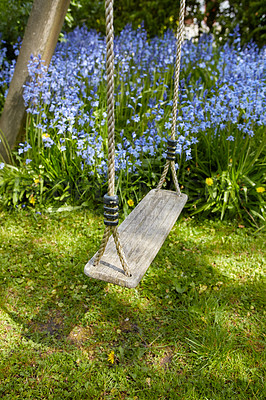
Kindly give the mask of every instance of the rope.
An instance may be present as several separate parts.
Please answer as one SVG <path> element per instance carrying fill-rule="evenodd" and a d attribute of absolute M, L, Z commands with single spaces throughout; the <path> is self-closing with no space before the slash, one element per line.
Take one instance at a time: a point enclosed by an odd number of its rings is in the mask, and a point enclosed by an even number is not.
<path fill-rule="evenodd" d="M 106 0 L 105 3 L 106 25 L 106 63 L 107 85 L 107 120 L 108 142 L 108 196 L 114 196 L 115 192 L 115 127 L 114 104 L 114 40 L 113 17 L 113 0 Z M 116 226 L 106 226 L 100 247 L 94 259 L 94 265 L 97 266 L 103 255 L 109 239 L 112 233 L 115 242 L 116 248 L 121 264 L 127 277 L 131 275 L 129 269 L 122 247 L 120 237 Z"/>
<path fill-rule="evenodd" d="M 115 242 L 117 253 L 119 257 L 121 264 L 126 276 L 131 276 L 131 274 L 127 263 L 125 257 L 122 247 L 120 237 L 118 233 L 117 227 L 113 227 L 107 226 L 105 229 L 102 240 L 101 244 L 97 253 L 96 254 L 94 261 L 94 267 L 98 265 L 105 251 L 108 241 L 110 237 L 111 233 L 113 233 L 113 237 Z"/>
<path fill-rule="evenodd" d="M 97 253 L 96 254 L 94 261 L 94 265 L 97 266 L 99 263 L 103 255 L 107 244 L 111 233 L 111 227 L 107 226 L 108 227 L 105 227 L 104 233 L 103 235 L 101 244 Z"/>
<path fill-rule="evenodd" d="M 185 4 L 185 0 L 181 0 L 180 3 L 179 21 L 176 38 L 177 38 L 177 46 L 175 67 L 174 88 L 173 103 L 172 114 L 171 137 L 172 140 L 175 140 L 176 132 L 177 109 L 178 105 L 179 91 L 179 81 L 181 58 L 181 49 L 184 38 L 184 24 Z M 157 189 L 161 189 L 164 182 L 170 166 L 171 165 L 172 176 L 177 193 L 181 196 L 181 193 L 178 182 L 176 174 L 175 165 L 175 161 L 171 161 L 167 160 L 160 180 L 158 184 Z"/>
<path fill-rule="evenodd" d="M 185 0 L 181 0 L 180 2 L 180 6 L 179 21 L 177 32 L 177 47 L 175 67 L 174 90 L 173 100 L 172 119 L 171 133 L 171 137 L 174 141 L 175 138 L 176 132 L 176 121 L 177 113 L 179 85 L 180 66 L 181 62 L 181 49 L 184 37 L 184 20 L 185 4 Z"/>
<path fill-rule="evenodd" d="M 157 188 L 157 190 L 161 189 L 167 175 L 170 163 L 170 162 L 171 161 L 167 160 L 165 165 L 164 168 L 164 169 L 159 182 Z"/>
<path fill-rule="evenodd" d="M 131 276 L 131 274 L 125 257 L 121 243 L 119 234 L 117 228 L 118 227 L 113 227 L 113 235 L 116 247 L 117 252 L 122 266 L 126 276 Z"/>
<path fill-rule="evenodd" d="M 176 176 L 175 162 L 173 161 L 171 161 L 171 167 L 172 175 L 176 191 L 180 197 L 181 195 L 181 193 L 180 188 L 178 183 L 177 174 Z"/>
<path fill-rule="evenodd" d="M 113 197 L 115 188 L 115 127 L 114 104 L 114 54 L 113 43 L 114 39 L 113 26 L 113 0 L 106 0 L 105 4 L 106 20 L 106 63 L 107 85 L 107 120 L 108 142 L 108 195 Z"/>

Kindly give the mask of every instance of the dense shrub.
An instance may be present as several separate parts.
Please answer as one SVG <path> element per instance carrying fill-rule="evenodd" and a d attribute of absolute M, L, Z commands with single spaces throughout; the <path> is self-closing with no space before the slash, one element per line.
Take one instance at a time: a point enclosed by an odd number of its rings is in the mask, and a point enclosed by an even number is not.
<path fill-rule="evenodd" d="M 30 12 L 32 5 L 32 0 L 0 0 L 0 25 L 1 39 L 5 41 L 5 46 L 7 49 L 7 54 L 9 58 L 14 57 L 13 45 L 17 43 L 18 39 L 23 37 L 25 28 Z"/>
<path fill-rule="evenodd" d="M 221 25 L 221 32 L 218 34 L 224 37 L 228 32 L 232 32 L 239 25 L 241 36 L 242 44 L 247 43 L 252 40 L 256 42 L 261 47 L 265 45 L 266 41 L 266 25 L 265 0 L 228 0 L 228 7 L 223 9 L 222 5 L 224 2 L 219 0 L 215 0 L 217 7 L 216 21 Z M 209 0 L 210 7 L 212 7 L 213 0 Z"/>

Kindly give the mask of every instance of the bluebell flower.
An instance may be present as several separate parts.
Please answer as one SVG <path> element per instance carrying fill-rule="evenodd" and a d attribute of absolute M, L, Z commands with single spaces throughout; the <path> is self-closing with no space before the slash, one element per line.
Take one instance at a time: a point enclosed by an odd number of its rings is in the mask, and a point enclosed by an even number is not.
<path fill-rule="evenodd" d="M 171 123 L 169 122 L 165 122 L 164 126 L 166 130 L 167 129 L 170 129 L 171 127 Z"/>
<path fill-rule="evenodd" d="M 36 127 L 49 135 L 43 142 L 44 146 L 50 148 L 54 144 L 64 152 L 70 143 L 72 149 L 80 159 L 82 168 L 87 168 L 88 174 L 92 176 L 96 171 L 105 179 L 107 166 L 104 155 L 105 145 L 101 135 L 105 136 L 106 113 L 102 111 L 102 87 L 106 82 L 105 58 L 106 54 L 104 37 L 96 32 L 90 32 L 83 26 L 65 35 L 65 40 L 58 44 L 48 70 L 40 57 L 31 57 L 29 68 L 31 79 L 24 87 L 24 98 L 27 110 L 32 116 L 32 120 Z M 220 48 L 219 58 L 211 36 L 202 35 L 197 44 L 186 40 L 182 48 L 181 71 L 197 70 L 199 66 L 212 71 L 209 77 L 212 87 L 207 90 L 200 79 L 195 88 L 193 73 L 189 73 L 186 79 L 181 79 L 176 132 L 178 142 L 177 151 L 178 157 L 184 154 L 188 161 L 191 157 L 191 149 L 209 129 L 215 135 L 227 135 L 226 130 L 232 133 L 236 129 L 248 138 L 255 134 L 257 126 L 262 126 L 266 123 L 265 102 L 265 63 L 262 57 L 266 49 L 259 50 L 251 45 L 244 49 L 240 48 L 239 32 L 235 31 L 233 46 L 227 44 Z M 120 81 L 115 90 L 116 102 L 121 104 L 116 109 L 116 118 L 118 122 L 121 114 L 126 130 L 125 134 L 118 123 L 115 128 L 121 131 L 118 139 L 116 168 L 120 169 L 125 166 L 132 171 L 141 164 L 141 159 L 152 154 L 157 158 L 166 140 L 166 136 L 162 131 L 171 129 L 171 118 L 170 81 L 165 82 L 165 76 L 172 76 L 175 60 L 176 44 L 173 32 L 167 31 L 162 38 L 153 38 L 148 41 L 146 32 L 143 27 L 135 31 L 128 25 L 120 34 L 115 36 L 115 64 L 120 67 L 115 79 Z M 7 63 L 5 59 L 6 50 L 0 48 L 0 89 L 6 94 L 16 63 Z M 24 157 L 24 153 L 30 152 L 30 144 L 19 144 L 18 152 Z M 132 120 L 136 122 L 133 134 L 130 124 Z"/>
<path fill-rule="evenodd" d="M 226 140 L 230 141 L 234 141 L 235 140 L 234 136 L 230 135 L 229 135 Z"/>

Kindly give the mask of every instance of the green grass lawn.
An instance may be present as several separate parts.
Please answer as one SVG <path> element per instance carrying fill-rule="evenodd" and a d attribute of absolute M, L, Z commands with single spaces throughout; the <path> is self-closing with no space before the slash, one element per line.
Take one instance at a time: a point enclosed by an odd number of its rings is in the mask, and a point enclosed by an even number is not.
<path fill-rule="evenodd" d="M 263 283 L 265 240 L 263 231 L 256 233 L 233 222 L 203 221 L 181 217 L 139 286 L 135 289 L 122 288 L 87 278 L 83 273 L 84 265 L 96 251 L 103 231 L 102 218 L 86 210 L 76 212 L 38 215 L 30 211 L 8 213 L 0 212 L 0 395 L 2 399 L 183 399 L 221 400 L 226 399 L 265 399 L 264 382 L 264 346 L 265 288 Z"/>

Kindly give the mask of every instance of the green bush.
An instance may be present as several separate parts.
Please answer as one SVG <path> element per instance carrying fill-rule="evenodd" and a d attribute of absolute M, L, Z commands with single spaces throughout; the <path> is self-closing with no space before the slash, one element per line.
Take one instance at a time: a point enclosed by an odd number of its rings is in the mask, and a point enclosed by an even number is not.
<path fill-rule="evenodd" d="M 5 41 L 8 48 L 8 53 L 9 57 L 13 57 L 13 50 L 12 46 L 18 41 L 18 37 L 23 38 L 25 28 L 31 9 L 33 0 L 0 0 L 0 16 L 1 14 L 0 23 L 0 29 L 1 39 Z"/>
<path fill-rule="evenodd" d="M 121 31 L 126 24 L 132 24 L 133 28 L 136 29 L 143 22 L 148 35 L 152 37 L 160 34 L 165 30 L 169 28 L 175 29 L 179 11 L 179 3 L 172 0 L 136 0 L 129 0 L 125 1 L 119 0 L 114 0 L 114 26 L 117 33 Z M 105 14 L 104 1 L 102 0 L 96 2 L 92 0 L 76 0 L 71 2 L 71 4 L 68 16 L 69 23 L 66 29 L 72 28 L 83 23 L 90 29 L 95 29 L 100 32 L 105 33 Z"/>
<path fill-rule="evenodd" d="M 223 10 L 219 9 L 217 17 L 217 20 L 221 26 L 221 32 L 218 34 L 222 36 L 231 32 L 238 26 L 240 29 L 242 44 L 247 43 L 252 40 L 256 42 L 261 48 L 266 42 L 266 25 L 265 0 L 229 0 L 229 9 Z"/>
<path fill-rule="evenodd" d="M 229 0 L 229 7 L 225 9 L 222 6 L 224 2 L 220 0 L 206 0 L 206 12 L 202 7 L 202 2 L 199 0 L 186 0 L 186 19 L 195 19 L 200 24 L 207 14 L 212 14 L 206 19 L 211 31 L 215 32 L 215 27 L 214 22 L 218 22 L 222 28 L 218 33 L 218 38 L 225 37 L 239 25 L 243 44 L 248 42 L 252 39 L 260 46 L 264 45 L 266 38 L 265 7 L 264 0 L 243 0 L 239 1 L 233 0 Z M 149 37 L 160 35 L 168 28 L 175 30 L 179 12 L 179 2 L 172 0 L 114 0 L 114 22 L 116 33 L 120 32 L 126 24 L 130 23 L 135 29 L 143 22 Z M 19 36 L 23 37 L 24 31 L 31 8 L 33 0 L 0 0 L 0 31 L 2 35 L 2 39 L 8 43 L 9 49 L 9 56 L 12 56 L 12 44 L 16 43 Z M 105 19 L 104 0 L 72 0 L 66 18 L 65 24 L 63 30 L 68 32 L 78 26 L 86 25 L 88 29 L 96 29 L 98 32 L 105 33 Z"/>

